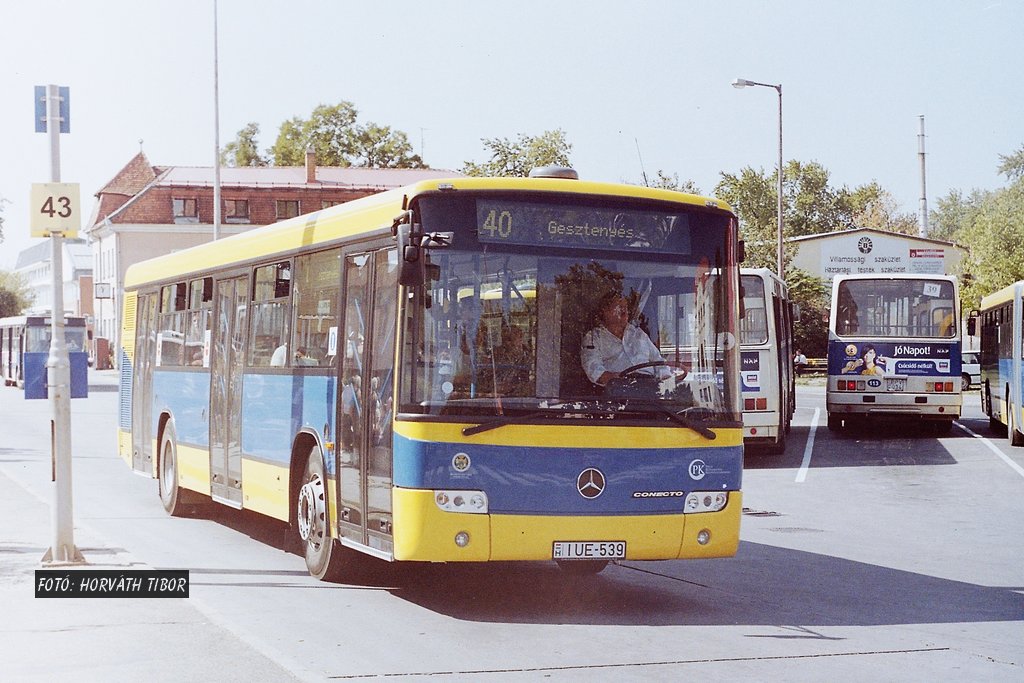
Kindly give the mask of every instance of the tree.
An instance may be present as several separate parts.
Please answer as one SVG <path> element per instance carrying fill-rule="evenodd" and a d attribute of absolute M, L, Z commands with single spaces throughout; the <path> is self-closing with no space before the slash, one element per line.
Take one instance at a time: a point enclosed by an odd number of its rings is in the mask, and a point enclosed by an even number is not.
<path fill-rule="evenodd" d="M 307 149 L 311 147 L 316 155 L 317 164 L 323 166 L 347 167 L 354 166 L 380 168 L 421 168 L 426 167 L 420 156 L 414 154 L 405 133 L 375 123 L 359 124 L 357 111 L 352 103 L 343 101 L 335 105 L 318 105 L 307 120 L 295 117 L 282 123 L 277 139 L 268 152 L 277 166 L 300 166 L 304 164 Z"/>
<path fill-rule="evenodd" d="M 776 256 L 777 234 L 776 187 L 771 177 L 751 167 L 744 167 L 738 174 L 722 173 L 721 180 L 714 190 L 715 196 L 729 203 L 739 217 L 741 236 L 746 244 L 746 266 L 775 268 L 777 260 Z"/>
<path fill-rule="evenodd" d="M 651 187 L 665 189 L 697 195 L 702 193 L 694 181 L 690 180 L 686 180 L 680 181 L 678 174 L 674 173 L 669 177 L 664 171 L 659 169 L 656 174 L 654 181 L 650 185 Z"/>
<path fill-rule="evenodd" d="M 918 219 L 914 213 L 899 212 L 899 203 L 892 194 L 884 189 L 876 182 L 873 181 L 867 185 L 861 186 L 847 196 L 853 215 L 853 224 L 859 228 L 872 228 L 884 231 L 908 235 L 917 235 L 919 231 Z"/>
<path fill-rule="evenodd" d="M 999 155 L 1001 163 L 997 170 L 1000 173 L 1005 175 L 1012 181 L 1024 177 L 1024 145 L 1021 148 L 1009 155 Z"/>
<path fill-rule="evenodd" d="M 33 304 L 35 295 L 22 275 L 18 273 L 9 271 L 0 271 L 0 318 L 17 315 Z"/>
<path fill-rule="evenodd" d="M 257 147 L 256 139 L 259 134 L 259 123 L 251 122 L 238 132 L 235 141 L 228 143 L 224 148 L 221 155 L 221 164 L 232 167 L 264 167 L 268 165 L 268 159 L 260 154 Z"/>
<path fill-rule="evenodd" d="M 504 138 L 482 139 L 485 148 L 490 151 L 491 156 L 489 161 L 480 164 L 468 161 L 463 164 L 462 173 L 471 176 L 501 176 L 526 177 L 533 168 L 551 165 L 570 166 L 569 154 L 572 147 L 566 140 L 564 131 L 558 129 L 551 131 L 546 131 L 538 136 L 530 136 L 520 133 L 515 141 Z"/>
<path fill-rule="evenodd" d="M 966 308 L 977 307 L 982 297 L 1024 277 L 1024 221 L 1020 220 L 1024 212 L 1024 175 L 1008 187 L 985 194 L 979 203 L 968 224 L 958 233 L 961 243 L 969 245 L 969 252 L 961 263 L 961 272 L 971 276 L 963 279 L 962 298 Z"/>
<path fill-rule="evenodd" d="M 936 239 L 957 242 L 961 242 L 960 233 L 972 223 L 980 206 L 985 200 L 987 192 L 976 190 L 968 197 L 964 196 L 963 192 L 958 189 L 951 189 L 945 197 L 940 197 L 936 203 L 936 207 L 929 213 L 929 236 Z"/>
<path fill-rule="evenodd" d="M 381 126 L 372 122 L 365 125 L 357 126 L 354 133 L 353 165 L 362 167 L 383 168 L 422 168 L 426 167 L 419 155 L 413 154 L 413 149 L 404 132 L 392 130 L 390 126 Z"/>
<path fill-rule="evenodd" d="M 800 319 L 794 322 L 794 345 L 810 357 L 823 357 L 827 355 L 828 325 L 830 294 L 826 281 L 798 268 L 792 268 L 787 273 L 787 283 L 791 300 L 800 307 Z"/>

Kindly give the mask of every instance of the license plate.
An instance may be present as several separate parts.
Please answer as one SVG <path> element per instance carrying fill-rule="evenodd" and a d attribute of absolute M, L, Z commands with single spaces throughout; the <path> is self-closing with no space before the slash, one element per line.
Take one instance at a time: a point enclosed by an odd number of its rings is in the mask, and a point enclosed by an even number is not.
<path fill-rule="evenodd" d="M 626 541 L 592 541 L 586 542 L 572 541 L 553 542 L 553 559 L 558 560 L 615 559 L 626 559 Z"/>
<path fill-rule="evenodd" d="M 889 392 L 902 392 L 906 390 L 906 384 L 907 380 L 904 378 L 886 378 L 886 390 Z"/>

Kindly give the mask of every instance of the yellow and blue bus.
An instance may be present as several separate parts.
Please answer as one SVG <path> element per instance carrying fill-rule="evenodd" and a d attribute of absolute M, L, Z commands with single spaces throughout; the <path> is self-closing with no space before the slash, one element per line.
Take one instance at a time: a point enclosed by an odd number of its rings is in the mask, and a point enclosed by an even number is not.
<path fill-rule="evenodd" d="M 557 177 L 463 178 L 420 182 L 138 264 L 126 272 L 118 450 L 133 469 L 157 478 L 164 507 L 173 515 L 210 500 L 289 522 L 314 577 L 335 577 L 361 553 L 391 561 L 463 562 L 556 560 L 568 573 L 598 572 L 610 561 L 734 556 L 740 525 L 743 438 L 737 333 L 739 283 L 737 221 L 729 206 L 717 200 L 641 187 L 580 181 L 567 169 Z M 597 325 L 596 303 L 612 291 L 629 301 L 631 325 L 651 339 L 661 358 L 622 371 L 603 387 L 590 382 L 580 362 L 585 333 Z"/>
<path fill-rule="evenodd" d="M 786 441 L 795 409 L 795 384 L 793 334 L 793 324 L 797 311 L 789 296 L 785 282 L 773 272 L 764 268 L 742 268 L 741 275 L 742 316 L 739 325 L 742 364 L 741 381 L 743 396 L 744 441 L 746 445 L 765 449 L 769 453 L 780 454 L 785 451 Z"/>
<path fill-rule="evenodd" d="M 13 385 L 25 389 L 25 398 L 40 399 L 47 398 L 47 375 L 46 364 L 49 358 L 52 333 L 52 323 L 49 315 L 10 316 L 0 319 L 0 372 L 6 385 Z M 64 333 L 71 373 L 70 398 L 81 398 L 87 396 L 88 378 L 87 324 L 85 318 L 80 316 L 64 316 Z"/>
<path fill-rule="evenodd" d="M 947 431 L 960 415 L 962 402 L 961 363 L 961 336 L 957 279 L 953 275 L 885 274 L 839 275 L 834 278 L 830 317 L 826 398 L 829 429 L 834 431 L 868 419 L 916 419 Z"/>
<path fill-rule="evenodd" d="M 978 318 L 981 325 L 981 374 L 982 408 L 989 418 L 992 429 L 997 431 L 1006 430 L 1011 446 L 1024 446 L 1024 415 L 1021 410 L 1024 399 L 1024 367 L 1022 363 L 1022 332 L 1024 281 L 1018 281 L 983 298 Z"/>

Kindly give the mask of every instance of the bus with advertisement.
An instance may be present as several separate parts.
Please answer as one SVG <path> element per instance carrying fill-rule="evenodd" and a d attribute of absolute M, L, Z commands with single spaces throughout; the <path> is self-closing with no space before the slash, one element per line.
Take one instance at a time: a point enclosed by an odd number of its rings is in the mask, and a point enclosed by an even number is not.
<path fill-rule="evenodd" d="M 1024 281 L 1018 281 L 982 298 L 981 306 L 975 324 L 980 323 L 981 341 L 980 356 L 982 409 L 989 418 L 990 425 L 994 431 L 1005 431 L 1011 446 L 1024 446 L 1024 414 L 1021 409 L 1024 402 L 1024 371 L 1022 333 L 1022 321 L 1024 317 Z"/>
<path fill-rule="evenodd" d="M 568 169 L 529 178 L 460 178 L 420 182 L 134 265 L 126 273 L 118 451 L 132 469 L 158 479 L 161 502 L 172 516 L 211 502 L 251 510 L 287 523 L 314 577 L 335 577 L 359 557 L 425 562 L 554 561 L 570 574 L 599 572 L 609 561 L 723 557 L 736 554 L 741 511 L 743 440 L 737 333 L 740 245 L 735 214 L 721 201 L 658 189 L 581 181 Z M 581 362 L 586 333 L 598 326 L 597 303 L 610 294 L 624 300 L 633 334 L 648 335 L 660 358 L 621 370 L 602 387 L 590 382 Z"/>
<path fill-rule="evenodd" d="M 746 446 L 763 448 L 777 455 L 785 451 L 786 441 L 795 409 L 795 384 L 793 334 L 793 324 L 798 312 L 790 299 L 785 282 L 769 269 L 742 268 L 741 273 L 741 317 L 739 324 L 742 369 L 741 380 L 743 399 L 744 440 Z"/>
<path fill-rule="evenodd" d="M 961 411 L 961 339 L 958 286 L 955 276 L 908 274 L 868 275 L 839 275 L 834 278 L 830 314 L 826 400 L 829 430 L 836 430 L 870 419 L 893 418 L 914 418 L 931 424 L 940 430 L 949 430 Z"/>

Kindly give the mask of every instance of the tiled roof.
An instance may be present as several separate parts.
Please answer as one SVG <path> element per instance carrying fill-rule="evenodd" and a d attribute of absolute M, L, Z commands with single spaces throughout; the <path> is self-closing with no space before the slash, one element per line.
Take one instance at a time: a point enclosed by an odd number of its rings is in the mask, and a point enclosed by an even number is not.
<path fill-rule="evenodd" d="M 96 196 L 103 194 L 116 194 L 128 196 L 133 196 L 141 191 L 156 178 L 160 170 L 151 165 L 144 153 L 140 151 L 126 166 L 119 171 L 116 176 L 97 192 Z"/>
<path fill-rule="evenodd" d="M 393 189 L 424 180 L 462 176 L 458 172 L 441 169 L 393 169 L 350 167 L 321 167 L 316 168 L 316 182 L 307 184 L 305 167 L 222 167 L 220 173 L 222 187 L 288 187 L 320 187 L 327 186 L 356 189 Z M 214 181 L 214 167 L 193 167 L 175 166 L 159 179 L 158 186 L 212 186 Z"/>

